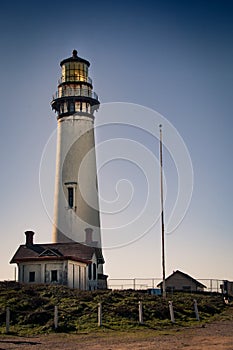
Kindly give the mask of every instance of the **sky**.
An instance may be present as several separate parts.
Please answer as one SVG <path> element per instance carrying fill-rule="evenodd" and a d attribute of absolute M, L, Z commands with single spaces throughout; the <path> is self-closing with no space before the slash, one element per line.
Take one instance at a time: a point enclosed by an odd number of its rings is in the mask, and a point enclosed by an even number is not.
<path fill-rule="evenodd" d="M 0 178 L 1 246 L 0 280 L 14 279 L 14 266 L 8 264 L 19 245 L 25 243 L 24 230 L 34 230 L 36 242 L 52 242 L 52 213 L 54 188 L 56 115 L 51 109 L 50 103 L 61 74 L 59 64 L 62 59 L 70 57 L 73 49 L 77 49 L 80 56 L 90 61 L 90 76 L 103 107 L 96 115 L 97 160 L 100 164 L 107 148 L 102 148 L 103 142 L 111 140 L 110 152 L 120 152 L 108 165 L 100 168 L 99 177 L 100 204 L 103 209 L 102 218 L 105 265 L 105 272 L 111 278 L 161 278 L 161 255 L 160 222 L 158 217 L 159 197 L 159 168 L 158 164 L 159 146 L 158 140 L 147 130 L 149 124 L 155 122 L 155 130 L 150 124 L 150 132 L 158 133 L 157 122 L 162 121 L 164 142 L 164 176 L 166 180 L 165 221 L 166 243 L 166 275 L 178 269 L 196 278 L 233 279 L 232 229 L 233 225 L 232 200 L 233 196 L 232 175 L 233 123 L 232 119 L 233 101 L 233 2 L 228 0 L 152 1 L 68 1 L 22 1 L 3 2 L 0 13 L 1 115 L 0 142 L 1 168 Z M 182 222 L 170 232 L 168 227 L 177 194 L 181 190 L 185 198 L 192 191 L 191 202 L 186 198 L 187 211 L 183 209 Z M 104 204 L 115 200 L 119 193 L 124 205 L 130 197 L 130 209 L 121 215 L 106 215 Z M 169 152 L 169 127 L 183 143 L 181 155 L 174 146 Z M 142 212 L 148 193 L 152 196 L 151 207 L 143 212 L 142 219 L 127 228 L 127 221 Z M 182 168 L 177 169 L 177 153 L 183 158 Z M 115 235 L 113 228 L 126 224 L 126 231 L 119 229 Z M 134 151 L 125 160 L 125 153 L 131 146 Z M 146 169 L 139 163 L 149 156 Z M 130 125 L 124 125 L 124 116 L 130 121 Z M 135 162 L 129 159 L 137 154 Z M 155 208 L 155 221 L 153 218 L 153 204 Z M 152 187 L 148 190 L 148 177 Z M 182 180 L 178 188 L 180 175 Z"/>

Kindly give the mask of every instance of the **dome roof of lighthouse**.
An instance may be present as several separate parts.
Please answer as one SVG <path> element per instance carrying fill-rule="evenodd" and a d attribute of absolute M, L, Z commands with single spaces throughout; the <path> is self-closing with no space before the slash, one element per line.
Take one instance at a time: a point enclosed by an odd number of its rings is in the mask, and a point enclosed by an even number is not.
<path fill-rule="evenodd" d="M 85 63 L 88 67 L 90 66 L 90 62 L 78 56 L 78 54 L 77 50 L 73 50 L 72 55 L 72 56 L 68 58 L 63 60 L 60 62 L 60 66 L 61 66 L 65 63 L 72 62 L 78 62 Z"/>

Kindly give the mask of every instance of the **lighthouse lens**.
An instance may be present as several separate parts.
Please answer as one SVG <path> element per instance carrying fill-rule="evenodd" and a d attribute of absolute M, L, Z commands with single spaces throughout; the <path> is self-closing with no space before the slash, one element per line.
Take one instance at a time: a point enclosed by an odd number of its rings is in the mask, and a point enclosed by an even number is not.
<path fill-rule="evenodd" d="M 86 64 L 78 62 L 66 62 L 62 67 L 62 82 L 66 82 L 73 81 L 77 82 L 82 81 L 86 82 L 88 77 L 88 68 Z"/>

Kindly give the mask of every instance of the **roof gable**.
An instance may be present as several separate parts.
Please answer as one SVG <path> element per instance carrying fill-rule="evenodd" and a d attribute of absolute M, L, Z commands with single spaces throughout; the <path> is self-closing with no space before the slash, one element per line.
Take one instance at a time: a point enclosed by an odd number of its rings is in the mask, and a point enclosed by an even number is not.
<path fill-rule="evenodd" d="M 52 256 L 57 257 L 62 255 L 57 252 L 51 249 L 46 249 L 40 254 L 39 255 L 40 257 L 45 256 Z"/>

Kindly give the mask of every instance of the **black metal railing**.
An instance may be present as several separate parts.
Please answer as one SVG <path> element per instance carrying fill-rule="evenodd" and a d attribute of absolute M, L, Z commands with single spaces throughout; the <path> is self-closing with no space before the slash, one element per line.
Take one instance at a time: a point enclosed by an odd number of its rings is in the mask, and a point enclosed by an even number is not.
<path fill-rule="evenodd" d="M 61 77 L 58 81 L 59 86 L 62 83 L 68 82 L 81 83 L 86 82 L 92 85 L 92 79 L 90 77 L 86 77 L 82 75 L 74 75 L 76 76 L 65 77 Z"/>
<path fill-rule="evenodd" d="M 82 97 L 87 97 L 92 98 L 98 100 L 98 96 L 95 92 L 85 88 L 81 89 L 79 88 L 75 89 L 69 88 L 71 89 L 66 89 L 61 91 L 57 91 L 53 96 L 53 100 L 58 99 L 56 98 L 71 97 L 75 97 L 73 96 Z"/>

